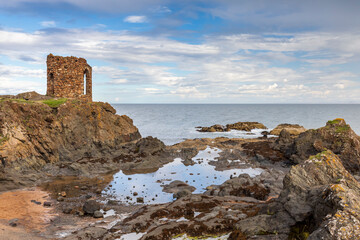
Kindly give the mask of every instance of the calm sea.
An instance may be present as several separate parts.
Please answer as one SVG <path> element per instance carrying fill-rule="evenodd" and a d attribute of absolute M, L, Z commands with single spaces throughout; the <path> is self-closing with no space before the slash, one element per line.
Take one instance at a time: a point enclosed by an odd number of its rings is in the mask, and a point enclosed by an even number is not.
<path fill-rule="evenodd" d="M 127 115 L 133 119 L 134 123 L 138 128 L 143 137 L 150 136 L 156 137 L 163 141 L 166 145 L 171 145 L 190 138 L 199 138 L 208 137 L 212 138 L 221 136 L 232 137 L 256 137 L 260 135 L 260 131 L 253 131 L 253 135 L 249 135 L 245 132 L 233 131 L 225 133 L 201 133 L 196 131 L 195 127 L 200 126 L 209 126 L 215 124 L 222 124 L 224 125 L 241 121 L 257 121 L 262 123 L 270 129 L 275 127 L 281 123 L 288 123 L 299 124 L 309 129 L 321 127 L 325 125 L 327 121 L 336 118 L 344 118 L 356 133 L 360 135 L 360 104 L 112 104 L 119 115 Z"/>

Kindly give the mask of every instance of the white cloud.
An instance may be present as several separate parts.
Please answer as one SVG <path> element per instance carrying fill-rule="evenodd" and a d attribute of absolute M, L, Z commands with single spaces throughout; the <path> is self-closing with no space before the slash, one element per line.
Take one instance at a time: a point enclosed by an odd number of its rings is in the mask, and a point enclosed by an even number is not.
<path fill-rule="evenodd" d="M 125 22 L 132 23 L 143 23 L 147 22 L 147 17 L 145 16 L 138 16 L 132 15 L 134 16 L 129 16 L 124 19 Z"/>
<path fill-rule="evenodd" d="M 110 84 L 109 90 L 114 92 L 118 88 L 131 88 L 136 87 L 149 94 L 186 98 L 193 98 L 202 101 L 220 102 L 227 98 L 229 102 L 283 101 L 288 102 L 323 101 L 332 101 L 331 94 L 338 97 L 337 101 L 360 100 L 355 91 L 359 91 L 358 76 L 355 72 L 341 70 L 337 67 L 326 67 L 338 63 L 339 58 L 345 63 L 355 63 L 360 57 L 360 48 L 356 47 L 360 33 L 338 33 L 335 38 L 329 33 L 307 33 L 295 34 L 289 39 L 270 37 L 253 34 L 244 34 L 217 36 L 208 36 L 202 44 L 184 43 L 161 36 L 149 36 L 135 35 L 125 31 L 99 31 L 95 29 L 73 29 L 59 32 L 38 31 L 31 33 L 4 30 L 0 30 L 0 41 L 1 55 L 16 60 L 24 60 L 30 57 L 45 68 L 46 55 L 51 52 L 56 54 L 80 56 L 92 60 L 107 62 L 108 66 L 93 66 L 93 79 L 106 79 L 102 82 Z M 14 68 L 7 79 L 16 79 L 19 69 Z M 314 62 L 323 60 L 325 56 L 329 61 L 320 68 L 319 64 Z M 26 74 L 42 75 L 45 80 L 45 72 L 37 72 L 33 73 L 29 70 Z M 286 65 L 293 62 L 303 67 L 291 67 Z"/>
<path fill-rule="evenodd" d="M 43 21 L 39 23 L 42 25 L 40 26 L 47 27 L 55 27 L 56 25 L 55 21 Z"/>

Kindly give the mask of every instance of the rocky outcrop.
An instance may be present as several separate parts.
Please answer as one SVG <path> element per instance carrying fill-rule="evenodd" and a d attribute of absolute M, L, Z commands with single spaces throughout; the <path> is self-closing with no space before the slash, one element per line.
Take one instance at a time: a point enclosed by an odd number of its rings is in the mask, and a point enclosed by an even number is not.
<path fill-rule="evenodd" d="M 279 199 L 286 210 L 296 222 L 303 222 L 310 219 L 314 224 L 314 230 L 307 239 L 354 239 L 360 235 L 360 184 L 343 166 L 339 157 L 330 151 L 326 151 L 312 157 L 304 163 L 293 167 L 284 180 L 284 189 L 281 194 Z"/>
<path fill-rule="evenodd" d="M 0 170 L 3 174 L 14 172 L 20 173 L 32 170 L 40 170 L 45 164 L 50 164 L 66 162 L 74 162 L 83 159 L 112 156 L 115 150 L 120 149 L 122 144 L 136 140 L 141 137 L 137 129 L 129 117 L 116 115 L 115 110 L 107 103 L 95 102 L 93 103 L 76 100 L 63 100 L 59 106 L 55 106 L 58 100 L 47 102 L 38 101 L 12 100 L 9 99 L 0 101 L 0 157 L 1 161 Z"/>
<path fill-rule="evenodd" d="M 279 125 L 274 128 L 274 129 L 270 131 L 270 135 L 280 135 L 280 132 L 285 129 L 291 135 L 299 135 L 301 133 L 306 131 L 306 129 L 304 127 L 297 124 L 279 124 Z"/>
<path fill-rule="evenodd" d="M 360 235 L 360 184 L 343 166 L 339 157 L 332 152 L 328 150 L 311 157 L 303 163 L 292 167 L 290 171 L 284 178 L 284 186 L 278 199 L 260 210 L 258 215 L 240 221 L 236 223 L 236 228 L 252 239 L 259 239 L 255 237 L 260 234 L 266 239 L 306 239 L 310 240 L 321 239 L 342 239 L 346 240 L 355 239 Z"/>
<path fill-rule="evenodd" d="M 295 163 L 301 163 L 311 156 L 328 149 L 332 151 L 339 156 L 345 168 L 352 173 L 359 173 L 360 169 L 360 138 L 343 119 L 335 119 L 335 120 L 327 122 L 326 126 L 318 129 L 312 129 L 300 134 L 297 138 L 293 138 L 285 132 L 281 132 L 279 138 L 272 147 L 279 150 L 285 153 L 285 155 Z"/>
<path fill-rule="evenodd" d="M 231 124 L 227 124 L 226 127 L 227 131 L 232 130 L 249 131 L 251 131 L 253 129 L 267 129 L 267 127 L 261 123 L 257 122 L 236 122 L 238 123 Z"/>
<path fill-rule="evenodd" d="M 209 127 L 198 127 L 197 131 L 202 132 L 227 132 L 231 130 L 247 131 L 249 132 L 253 129 L 266 129 L 268 128 L 261 123 L 255 122 L 239 122 L 232 124 L 228 124 L 225 126 L 219 124 L 213 125 Z"/>
<path fill-rule="evenodd" d="M 266 200 L 270 198 L 277 198 L 281 191 L 283 186 L 282 181 L 285 175 L 284 171 L 273 169 L 267 169 L 256 177 L 252 178 L 247 174 L 243 174 L 239 176 L 228 180 L 220 185 L 214 185 L 207 187 L 208 190 L 204 193 L 205 195 L 216 196 L 228 196 L 249 197 L 254 198 L 258 200 Z"/>

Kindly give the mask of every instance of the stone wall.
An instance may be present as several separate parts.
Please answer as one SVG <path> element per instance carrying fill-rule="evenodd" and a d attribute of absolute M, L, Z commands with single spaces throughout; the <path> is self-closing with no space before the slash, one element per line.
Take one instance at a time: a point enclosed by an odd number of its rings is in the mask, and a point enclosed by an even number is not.
<path fill-rule="evenodd" d="M 92 101 L 92 69 L 84 58 L 55 56 L 50 53 L 47 57 L 47 95 L 50 96 L 55 97 L 76 98 L 80 98 Z M 84 76 L 86 82 L 84 84 Z"/>

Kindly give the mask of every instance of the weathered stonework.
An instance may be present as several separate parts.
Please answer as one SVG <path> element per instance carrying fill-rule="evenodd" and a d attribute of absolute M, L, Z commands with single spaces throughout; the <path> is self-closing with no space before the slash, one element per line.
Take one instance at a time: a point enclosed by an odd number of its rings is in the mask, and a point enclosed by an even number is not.
<path fill-rule="evenodd" d="M 50 96 L 55 97 L 76 98 L 80 98 L 92 101 L 92 69 L 84 58 L 55 56 L 50 53 L 47 57 L 47 95 Z"/>

